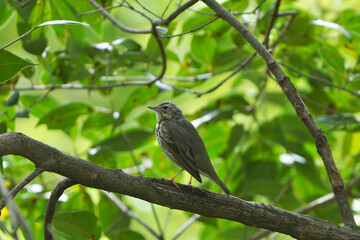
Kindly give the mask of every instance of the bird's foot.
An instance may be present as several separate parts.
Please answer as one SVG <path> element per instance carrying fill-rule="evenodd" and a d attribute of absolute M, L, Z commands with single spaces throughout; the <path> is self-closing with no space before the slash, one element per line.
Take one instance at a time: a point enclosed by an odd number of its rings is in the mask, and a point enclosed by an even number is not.
<path fill-rule="evenodd" d="M 161 180 L 171 181 L 174 185 L 174 186 L 180 190 L 182 189 L 175 183 L 175 182 L 173 178 L 169 179 L 161 177 Z"/>

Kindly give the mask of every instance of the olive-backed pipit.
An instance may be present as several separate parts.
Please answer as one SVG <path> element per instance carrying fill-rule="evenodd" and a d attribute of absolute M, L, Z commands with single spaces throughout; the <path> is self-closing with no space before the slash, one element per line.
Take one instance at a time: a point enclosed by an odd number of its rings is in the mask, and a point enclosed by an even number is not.
<path fill-rule="evenodd" d="M 196 180 L 202 183 L 202 180 L 199 173 L 209 178 L 219 185 L 227 194 L 231 194 L 227 187 L 225 185 L 219 178 L 213 167 L 203 141 L 195 128 L 183 115 L 182 111 L 174 104 L 168 101 L 166 101 L 154 107 L 148 107 L 156 112 L 157 122 L 156 131 L 155 131 L 158 142 L 163 152 L 175 165 L 182 169 L 173 178 L 169 179 L 171 181 L 178 187 L 174 181 L 177 175 L 184 170 L 188 171 Z"/>

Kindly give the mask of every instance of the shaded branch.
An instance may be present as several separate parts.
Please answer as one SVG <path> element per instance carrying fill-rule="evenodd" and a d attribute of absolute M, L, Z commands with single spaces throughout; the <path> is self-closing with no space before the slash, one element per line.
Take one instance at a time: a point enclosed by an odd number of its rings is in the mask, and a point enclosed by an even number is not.
<path fill-rule="evenodd" d="M 360 230 L 346 226 L 339 226 L 333 223 L 320 219 L 283 210 L 267 204 L 245 201 L 235 197 L 223 194 L 213 193 L 203 189 L 181 184 L 177 184 L 182 188 L 180 192 L 172 183 L 154 178 L 147 178 L 140 176 L 135 176 L 125 173 L 119 169 L 108 169 L 104 168 L 82 159 L 65 154 L 52 147 L 35 140 L 20 133 L 5 133 L 0 136 L 0 156 L 12 154 L 22 156 L 32 161 L 35 165 L 47 171 L 57 173 L 71 179 L 74 183 L 78 183 L 86 186 L 127 195 L 167 207 L 196 213 L 203 216 L 221 218 L 242 223 L 247 225 L 287 234 L 298 239 L 325 239 L 329 240 L 354 239 L 360 239 Z"/>
<path fill-rule="evenodd" d="M 131 28 L 121 23 L 114 18 L 101 6 L 94 0 L 89 0 L 87 1 L 95 7 L 95 8 L 101 12 L 103 16 L 110 20 L 114 25 L 126 32 L 137 34 L 146 34 L 151 33 L 151 31 L 150 29 L 146 29 L 144 30 Z"/>
<path fill-rule="evenodd" d="M 47 240 L 51 240 L 53 239 L 52 228 L 52 220 L 55 213 L 56 205 L 56 204 L 58 200 L 66 189 L 78 183 L 72 180 L 73 179 L 65 178 L 59 182 L 52 192 L 48 201 L 47 204 L 44 216 L 44 239 Z"/>
<path fill-rule="evenodd" d="M 216 14 L 226 21 L 238 31 L 244 38 L 257 52 L 263 59 L 266 63 L 269 69 L 275 77 L 278 83 L 293 106 L 300 119 L 305 125 L 314 139 L 318 152 L 322 159 L 328 175 L 344 224 L 350 226 L 357 226 L 354 219 L 346 194 L 341 176 L 335 164 L 329 144 L 326 135 L 318 126 L 303 102 L 299 94 L 287 75 L 283 71 L 273 57 L 258 39 L 232 14 L 215 0 L 203 0 L 203 2 L 216 12 Z"/>

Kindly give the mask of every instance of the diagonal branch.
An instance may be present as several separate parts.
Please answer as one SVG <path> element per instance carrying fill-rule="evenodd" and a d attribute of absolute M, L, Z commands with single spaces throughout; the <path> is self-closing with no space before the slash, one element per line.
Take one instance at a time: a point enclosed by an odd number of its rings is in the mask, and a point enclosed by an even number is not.
<path fill-rule="evenodd" d="M 20 191 L 29 183 L 43 172 L 44 171 L 40 168 L 37 168 L 32 172 L 24 179 L 18 184 L 8 193 L 6 197 L 4 197 L 2 201 L 0 203 L 0 212 L 6 205 L 8 200 L 10 200 L 14 198 L 17 194 Z"/>
<path fill-rule="evenodd" d="M 287 75 L 283 71 L 273 57 L 258 39 L 230 12 L 215 0 L 204 0 L 202 1 L 215 11 L 217 15 L 226 21 L 238 31 L 251 45 L 263 59 L 266 63 L 269 69 L 277 80 L 284 93 L 293 106 L 300 119 L 305 125 L 314 139 L 317 149 L 317 151 L 321 157 L 325 166 L 338 205 L 344 224 L 350 226 L 357 226 L 354 219 L 346 194 L 341 176 L 335 164 L 329 144 L 326 135 L 318 126 L 303 102 L 299 94 Z"/>
<path fill-rule="evenodd" d="M 137 34 L 146 34 L 151 33 L 151 30 L 149 29 L 142 30 L 140 29 L 134 29 L 127 26 L 121 23 L 114 18 L 112 17 L 110 13 L 106 11 L 106 9 L 101 6 L 94 0 L 89 0 L 87 1 L 91 4 L 98 10 L 103 14 L 103 16 L 110 20 L 114 25 L 126 32 Z"/>
<path fill-rule="evenodd" d="M 140 176 L 135 176 L 125 173 L 119 169 L 107 169 L 76 157 L 65 154 L 54 148 L 24 135 L 20 133 L 5 133 L 0 136 L 0 156 L 12 154 L 22 156 L 32 161 L 35 165 L 47 171 L 57 173 L 68 178 L 73 182 L 86 186 L 127 195 L 142 199 L 147 201 L 174 209 L 178 209 L 195 213 L 203 216 L 221 218 L 242 223 L 247 225 L 283 233 L 298 239 L 338 240 L 347 239 L 360 239 L 360 231 L 358 228 L 346 226 L 340 226 L 330 222 L 316 218 L 280 209 L 273 206 L 261 203 L 245 201 L 235 197 L 217 193 L 213 193 L 203 189 L 181 184 L 181 192 L 173 184 L 154 178 L 147 178 Z"/>

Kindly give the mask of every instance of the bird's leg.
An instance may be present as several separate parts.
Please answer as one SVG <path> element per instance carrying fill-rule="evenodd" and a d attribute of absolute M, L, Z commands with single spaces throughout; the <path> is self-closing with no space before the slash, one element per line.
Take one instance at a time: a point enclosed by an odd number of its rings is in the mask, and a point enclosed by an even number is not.
<path fill-rule="evenodd" d="M 175 176 L 170 179 L 164 178 L 162 177 L 161 179 L 165 180 L 170 181 L 180 190 L 181 190 L 179 186 L 176 184 L 174 180 L 184 169 L 181 169 Z"/>
<path fill-rule="evenodd" d="M 192 193 L 194 191 L 195 187 L 191 184 L 192 180 L 192 175 L 190 175 L 190 180 L 188 184 L 189 185 L 192 187 Z"/>

